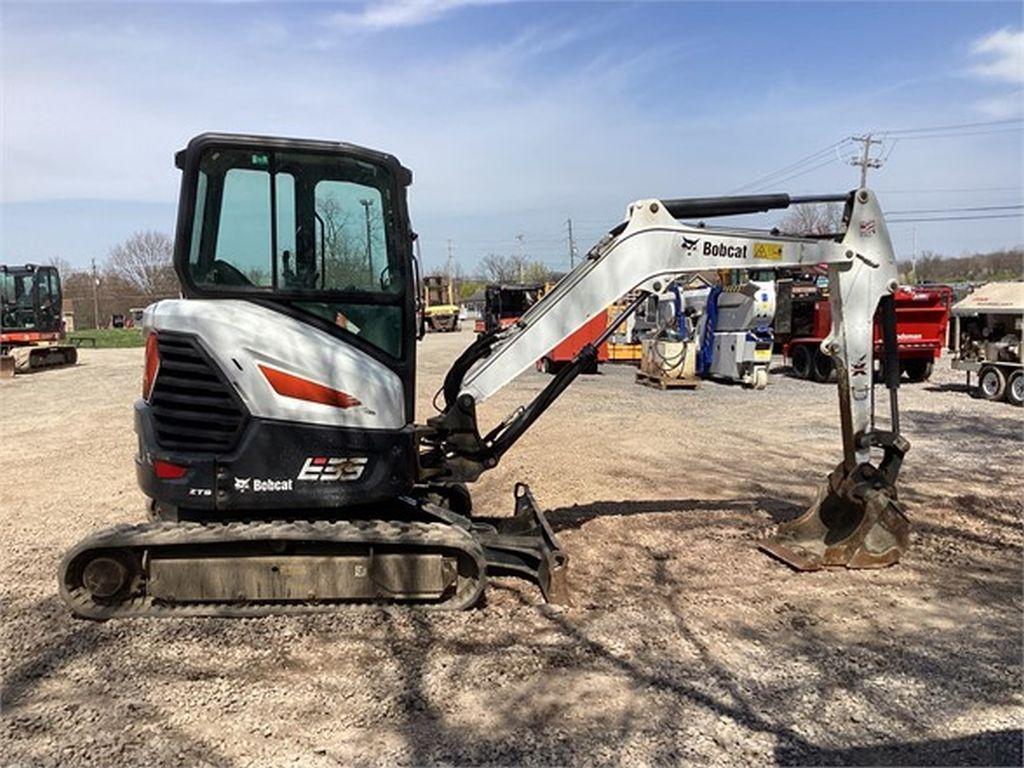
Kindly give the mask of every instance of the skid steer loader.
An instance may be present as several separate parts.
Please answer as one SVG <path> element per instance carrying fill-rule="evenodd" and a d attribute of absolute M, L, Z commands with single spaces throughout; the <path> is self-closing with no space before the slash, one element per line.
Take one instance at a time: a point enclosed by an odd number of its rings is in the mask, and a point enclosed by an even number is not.
<path fill-rule="evenodd" d="M 412 174 L 392 156 L 343 143 L 203 133 L 175 157 L 182 176 L 174 256 L 185 299 L 158 302 L 145 311 L 146 350 L 142 396 L 135 405 L 136 473 L 149 502 L 152 521 L 100 530 L 70 549 L 59 568 L 59 591 L 76 614 L 97 619 L 137 616 L 241 616 L 333 610 L 348 603 L 389 601 L 443 608 L 466 608 L 480 600 L 488 575 L 517 575 L 535 581 L 548 601 L 567 601 L 566 556 L 526 485 L 517 485 L 512 516 L 481 516 L 473 509 L 467 485 L 492 468 L 580 372 L 593 365 L 596 349 L 628 314 L 678 276 L 698 271 L 826 264 L 832 280 L 832 332 L 822 346 L 836 361 L 844 455 L 807 512 L 761 543 L 763 549 L 798 569 L 878 567 L 896 562 L 907 545 L 908 525 L 894 486 L 907 443 L 899 434 L 895 381 L 890 381 L 890 430 L 874 428 L 872 319 L 880 302 L 885 310 L 888 354 L 895 354 L 891 296 L 897 284 L 892 251 L 879 203 L 869 190 L 805 198 L 778 195 L 638 201 L 564 278 L 512 326 L 483 333 L 458 358 L 444 379 L 439 414 L 418 425 L 414 419 L 418 275 L 405 198 Z M 476 407 L 595 315 L 631 290 L 636 297 L 602 337 L 584 348 L 532 401 L 487 431 L 477 424 Z M 761 211 L 817 200 L 845 203 L 844 232 L 815 239 L 683 224 L 679 221 Z"/>

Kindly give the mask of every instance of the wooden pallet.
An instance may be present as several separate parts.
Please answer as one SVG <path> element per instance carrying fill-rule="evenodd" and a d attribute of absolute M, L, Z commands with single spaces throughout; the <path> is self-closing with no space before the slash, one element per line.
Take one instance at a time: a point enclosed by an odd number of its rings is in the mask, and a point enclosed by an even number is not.
<path fill-rule="evenodd" d="M 696 378 L 688 378 L 684 379 L 655 376 L 649 374 L 641 371 L 636 371 L 636 382 L 644 385 L 663 390 L 672 389 L 698 389 L 700 384 L 700 379 Z"/>

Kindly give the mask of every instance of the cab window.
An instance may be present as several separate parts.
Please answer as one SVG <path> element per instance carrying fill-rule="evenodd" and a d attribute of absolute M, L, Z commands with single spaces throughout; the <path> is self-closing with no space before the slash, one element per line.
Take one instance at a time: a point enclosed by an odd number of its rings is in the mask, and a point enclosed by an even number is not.
<path fill-rule="evenodd" d="M 396 357 L 402 356 L 405 262 L 409 255 L 401 253 L 394 235 L 397 226 L 391 198 L 392 181 L 386 168 L 339 155 L 278 151 L 254 152 L 235 149 L 208 149 L 200 159 L 187 270 L 192 282 L 210 293 L 221 289 L 267 296 L 282 293 L 291 305 L 331 322 Z"/>

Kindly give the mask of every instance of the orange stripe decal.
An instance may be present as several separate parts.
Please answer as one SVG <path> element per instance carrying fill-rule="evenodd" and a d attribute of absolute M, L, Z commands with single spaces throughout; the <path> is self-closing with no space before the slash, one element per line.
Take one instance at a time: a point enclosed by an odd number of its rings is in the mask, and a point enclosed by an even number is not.
<path fill-rule="evenodd" d="M 344 409 L 360 405 L 360 401 L 349 394 L 264 365 L 257 365 L 270 384 L 274 391 L 283 396 L 336 407 Z"/>

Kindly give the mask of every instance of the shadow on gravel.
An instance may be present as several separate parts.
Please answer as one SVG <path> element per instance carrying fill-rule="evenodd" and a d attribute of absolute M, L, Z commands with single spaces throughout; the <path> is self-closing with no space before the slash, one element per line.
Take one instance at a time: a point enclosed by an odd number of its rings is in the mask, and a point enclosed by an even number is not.
<path fill-rule="evenodd" d="M 555 532 L 578 528 L 595 519 L 605 517 L 626 517 L 648 514 L 675 514 L 698 511 L 749 512 L 752 508 L 750 501 L 740 501 L 697 499 L 660 499 L 650 500 L 599 501 L 568 507 L 556 508 L 545 513 Z"/>
<path fill-rule="evenodd" d="M 945 392 L 965 393 L 976 399 L 982 399 L 978 393 L 976 386 L 963 383 L 944 383 L 940 384 L 930 384 L 924 387 L 924 391 L 941 393 Z"/>
<path fill-rule="evenodd" d="M 557 532 L 579 528 L 594 519 L 606 517 L 628 517 L 636 515 L 655 514 L 677 515 L 689 512 L 712 512 L 746 514 L 761 510 L 767 512 L 775 523 L 793 519 L 804 511 L 803 506 L 769 496 L 760 496 L 751 498 L 729 499 L 681 499 L 600 501 L 549 510 L 544 513 L 553 529 Z M 715 523 L 702 516 L 694 516 L 693 527 L 706 527 Z"/>
<path fill-rule="evenodd" d="M 76 725 L 73 715 L 62 721 L 21 713 L 48 699 L 39 689 L 46 681 L 65 678 L 67 668 L 83 663 L 90 664 L 89 673 L 81 687 L 67 701 L 76 709 L 84 703 L 102 710 L 101 718 L 83 727 L 93 741 L 94 758 L 104 748 L 103 740 L 113 738 L 130 724 L 141 722 L 160 724 L 162 740 L 173 745 L 173 752 L 161 754 L 162 759 L 174 755 L 180 764 L 231 766 L 231 762 L 211 743 L 196 739 L 168 723 L 165 710 L 174 703 L 158 701 L 133 700 L 131 716 L 110 706 L 123 692 L 108 693 L 101 688 L 107 681 L 104 653 L 105 647 L 123 642 L 117 621 L 109 624 L 71 618 L 61 599 L 50 595 L 17 612 L 18 620 L 5 619 L 6 643 L 23 632 L 26 638 L 34 633 L 18 625 L 49 618 L 52 631 L 47 638 L 24 653 L 24 662 L 3 670 L 3 678 L 0 682 L 0 710 L 14 733 L 28 741 L 48 731 L 60 731 L 53 734 L 59 742 L 77 741 L 65 729 Z M 153 757 L 152 746 L 141 736 L 134 741 L 120 741 L 119 759 L 123 765 L 150 763 Z M 211 620 L 202 625 L 203 643 L 213 643 L 224 628 L 223 623 Z M 146 659 L 142 664 L 146 674 L 160 673 L 159 663 Z M 175 664 L 175 672 L 186 675 L 190 672 Z"/>
<path fill-rule="evenodd" d="M 43 679 L 54 674 L 59 674 L 60 670 L 79 656 L 86 656 L 98 649 L 101 641 L 98 624 L 90 622 L 81 622 L 69 633 L 54 633 L 46 643 L 20 665 L 4 670 L 3 679 L 0 683 L 0 705 L 8 712 L 17 708 Z M 48 597 L 35 603 L 20 613 L 24 616 L 36 617 L 47 614 L 54 615 L 63 605 L 56 597 Z M 7 627 L 7 631 L 15 634 L 17 630 L 12 621 Z"/>
<path fill-rule="evenodd" d="M 993 418 L 998 415 L 1021 415 L 1021 410 L 1008 406 L 1012 411 L 1000 410 L 993 414 L 983 413 L 973 414 L 942 412 L 934 412 L 919 410 L 901 410 L 905 431 L 912 441 L 914 434 L 940 434 L 952 439 L 1005 443 L 1007 448 L 1017 448 L 1020 444 L 1023 418 Z M 986 450 L 1000 450 L 996 444 Z M 998 402 L 992 405 L 998 407 Z"/>
<path fill-rule="evenodd" d="M 812 765 L 831 766 L 872 766 L 877 765 L 900 766 L 1019 766 L 1024 764 L 1024 730 L 1005 730 L 975 734 L 958 738 L 912 742 L 902 742 L 837 749 L 824 749 L 794 752 L 782 744 L 775 752 L 777 764 L 784 766 Z"/>

